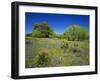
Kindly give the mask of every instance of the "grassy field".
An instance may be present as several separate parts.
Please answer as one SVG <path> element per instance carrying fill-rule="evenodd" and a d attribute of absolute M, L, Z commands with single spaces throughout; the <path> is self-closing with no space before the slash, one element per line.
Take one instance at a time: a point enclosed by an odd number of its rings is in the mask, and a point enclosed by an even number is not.
<path fill-rule="evenodd" d="M 26 38 L 25 55 L 25 67 L 28 68 L 43 67 L 52 67 L 67 66 L 73 66 L 88 65 L 89 63 L 89 41 L 67 41 L 66 39 L 50 38 Z"/>

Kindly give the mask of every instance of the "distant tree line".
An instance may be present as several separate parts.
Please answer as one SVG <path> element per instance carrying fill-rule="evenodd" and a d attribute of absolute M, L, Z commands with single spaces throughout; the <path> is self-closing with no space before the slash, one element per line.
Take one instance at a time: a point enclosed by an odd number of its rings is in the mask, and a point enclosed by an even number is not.
<path fill-rule="evenodd" d="M 88 40 L 89 38 L 89 33 L 85 27 L 82 27 L 78 25 L 72 25 L 68 27 L 66 27 L 66 29 L 64 33 L 59 35 L 55 33 L 51 26 L 46 22 L 39 23 L 37 22 L 33 24 L 33 27 L 32 34 L 27 34 L 27 36 L 31 36 L 35 38 L 59 38 L 64 39 L 62 38 L 69 40 L 69 41 L 73 41 Z"/>

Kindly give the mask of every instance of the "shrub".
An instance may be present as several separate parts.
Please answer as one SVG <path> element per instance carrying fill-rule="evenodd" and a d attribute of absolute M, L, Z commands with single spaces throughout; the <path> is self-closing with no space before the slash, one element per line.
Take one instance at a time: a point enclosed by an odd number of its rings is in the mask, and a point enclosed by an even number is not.
<path fill-rule="evenodd" d="M 65 49 L 69 48 L 69 46 L 67 42 L 63 41 L 61 48 Z"/>
<path fill-rule="evenodd" d="M 36 55 L 36 57 L 34 59 L 34 63 L 35 67 L 47 67 L 50 63 L 50 59 L 47 53 L 43 52 L 43 53 Z"/>
<path fill-rule="evenodd" d="M 88 40 L 89 38 L 89 34 L 86 28 L 84 27 L 82 27 L 78 25 L 74 25 L 67 27 L 67 29 L 64 33 L 64 37 L 70 41 L 75 41 Z"/>

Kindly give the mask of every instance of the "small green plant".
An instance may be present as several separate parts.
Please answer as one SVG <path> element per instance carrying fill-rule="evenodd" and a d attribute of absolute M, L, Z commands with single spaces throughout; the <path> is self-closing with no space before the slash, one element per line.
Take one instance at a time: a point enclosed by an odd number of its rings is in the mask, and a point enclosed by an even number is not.
<path fill-rule="evenodd" d="M 69 46 L 67 42 L 63 41 L 61 48 L 65 49 L 69 48 Z"/>
<path fill-rule="evenodd" d="M 44 52 L 40 54 L 35 57 L 34 60 L 35 63 L 33 64 L 37 67 L 47 67 L 49 65 L 50 61 L 50 59 L 47 53 Z"/>

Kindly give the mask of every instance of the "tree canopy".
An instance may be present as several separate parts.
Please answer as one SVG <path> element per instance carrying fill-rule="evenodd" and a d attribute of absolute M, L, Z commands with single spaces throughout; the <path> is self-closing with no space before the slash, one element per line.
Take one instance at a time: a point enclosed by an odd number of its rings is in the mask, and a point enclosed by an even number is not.
<path fill-rule="evenodd" d="M 68 39 L 69 40 L 73 41 L 76 40 L 85 40 L 89 39 L 89 34 L 85 27 L 82 27 L 78 25 L 73 25 L 68 27 L 67 28 L 65 32 L 64 31 L 63 37 Z"/>
<path fill-rule="evenodd" d="M 88 40 L 89 38 L 89 33 L 86 28 L 87 27 L 83 27 L 78 25 L 73 25 L 66 27 L 66 29 L 64 33 L 62 34 L 56 34 L 50 25 L 46 22 L 40 22 L 42 23 L 35 22 L 33 25 L 32 37 L 41 38 L 62 38 L 66 39 L 70 41 L 75 41 Z"/>
<path fill-rule="evenodd" d="M 49 25 L 47 22 L 44 22 L 40 23 L 34 23 L 33 27 L 34 26 L 32 33 L 32 36 L 35 37 L 43 37 L 48 38 L 49 37 L 53 37 L 55 34 L 53 30 Z"/>

